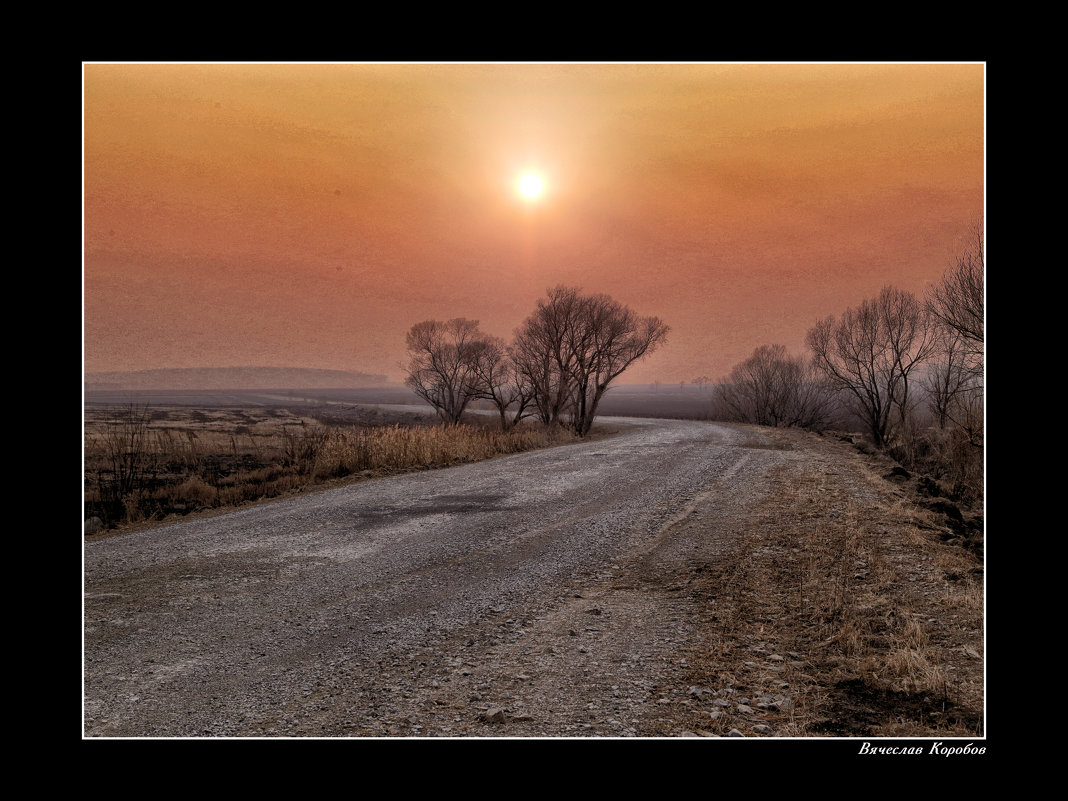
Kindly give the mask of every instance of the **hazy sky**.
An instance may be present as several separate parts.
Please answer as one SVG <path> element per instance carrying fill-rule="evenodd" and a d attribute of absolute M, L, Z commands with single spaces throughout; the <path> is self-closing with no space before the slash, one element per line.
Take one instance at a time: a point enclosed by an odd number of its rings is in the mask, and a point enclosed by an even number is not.
<path fill-rule="evenodd" d="M 984 64 L 456 64 L 85 64 L 84 69 L 84 363 L 86 371 L 253 365 L 361 370 L 401 379 L 405 331 L 418 320 L 476 318 L 485 330 L 508 339 L 549 286 L 562 283 L 609 294 L 642 314 L 660 316 L 672 329 L 668 345 L 623 376 L 626 382 L 720 377 L 760 344 L 783 344 L 800 353 L 807 328 L 892 284 L 919 294 L 952 264 L 984 209 Z M 524 199 L 516 186 L 526 170 L 543 176 L 544 194 Z"/>

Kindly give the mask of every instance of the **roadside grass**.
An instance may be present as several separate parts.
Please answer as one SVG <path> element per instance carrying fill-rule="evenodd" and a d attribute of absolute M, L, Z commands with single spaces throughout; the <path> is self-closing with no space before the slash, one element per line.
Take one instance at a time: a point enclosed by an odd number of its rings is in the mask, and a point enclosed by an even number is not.
<path fill-rule="evenodd" d="M 154 409 L 130 406 L 94 409 L 86 413 L 84 452 L 84 507 L 88 533 L 205 510 L 234 507 L 332 483 L 477 461 L 570 441 L 571 437 L 565 430 L 548 429 L 526 422 L 505 433 L 477 417 L 468 424 L 446 428 L 428 421 L 367 425 L 339 422 L 304 410 L 262 409 Z"/>
<path fill-rule="evenodd" d="M 983 731 L 983 592 L 981 563 L 971 551 L 947 544 L 935 534 L 927 511 L 908 502 L 897 487 L 869 470 L 857 489 L 869 498 L 858 504 L 837 477 L 815 466 L 800 475 L 773 477 L 776 487 L 740 526 L 739 539 L 745 546 L 713 565 L 702 565 L 695 591 L 703 594 L 709 617 L 708 651 L 692 655 L 695 684 L 716 676 L 733 705 L 700 713 L 688 723 L 695 730 L 725 737 L 734 727 L 750 735 L 756 723 L 766 724 L 780 737 L 861 736 L 981 736 Z M 749 698 L 751 711 L 737 713 L 732 702 Z M 848 459 L 864 459 L 845 450 Z"/>

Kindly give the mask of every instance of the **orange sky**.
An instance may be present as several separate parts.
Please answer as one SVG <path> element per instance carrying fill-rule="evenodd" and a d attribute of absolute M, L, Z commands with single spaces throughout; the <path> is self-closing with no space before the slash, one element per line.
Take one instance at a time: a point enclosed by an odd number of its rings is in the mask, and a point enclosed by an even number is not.
<path fill-rule="evenodd" d="M 669 344 L 622 377 L 626 382 L 677 382 L 705 374 L 717 379 L 761 344 L 783 344 L 800 353 L 807 329 L 820 317 L 839 313 L 888 284 L 919 293 L 951 265 L 984 209 L 984 64 L 419 65 L 85 64 L 84 69 L 84 364 L 86 371 L 252 365 L 361 370 L 401 380 L 405 332 L 416 321 L 461 316 L 480 320 L 484 330 L 508 338 L 548 287 L 562 282 L 605 293 L 672 326 Z M 527 167 L 541 171 L 548 191 L 535 202 L 520 199 L 515 182 Z"/>

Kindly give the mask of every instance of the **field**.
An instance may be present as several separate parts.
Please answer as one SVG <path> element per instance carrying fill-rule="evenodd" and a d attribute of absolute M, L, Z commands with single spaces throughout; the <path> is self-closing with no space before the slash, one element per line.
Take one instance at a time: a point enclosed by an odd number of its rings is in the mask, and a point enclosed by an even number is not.
<path fill-rule="evenodd" d="M 446 429 L 407 390 L 317 391 L 313 394 L 282 390 L 275 392 L 216 392 L 198 391 L 89 393 L 86 398 L 84 424 L 84 480 L 86 533 L 218 508 L 233 507 L 330 484 L 399 472 L 437 468 L 553 444 L 568 438 L 562 431 L 547 432 L 526 422 L 506 434 L 499 431 L 494 415 L 469 414 L 463 426 Z"/>

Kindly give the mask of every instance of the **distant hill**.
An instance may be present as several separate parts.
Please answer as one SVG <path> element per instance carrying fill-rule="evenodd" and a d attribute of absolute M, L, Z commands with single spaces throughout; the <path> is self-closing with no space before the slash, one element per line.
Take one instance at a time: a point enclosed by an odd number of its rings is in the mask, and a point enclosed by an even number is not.
<path fill-rule="evenodd" d="M 108 372 L 86 373 L 84 379 L 85 390 L 238 389 L 347 389 L 383 386 L 388 383 L 386 376 L 349 371 L 284 367 L 231 367 L 227 368 L 191 368 L 157 369 L 123 372 Z"/>

